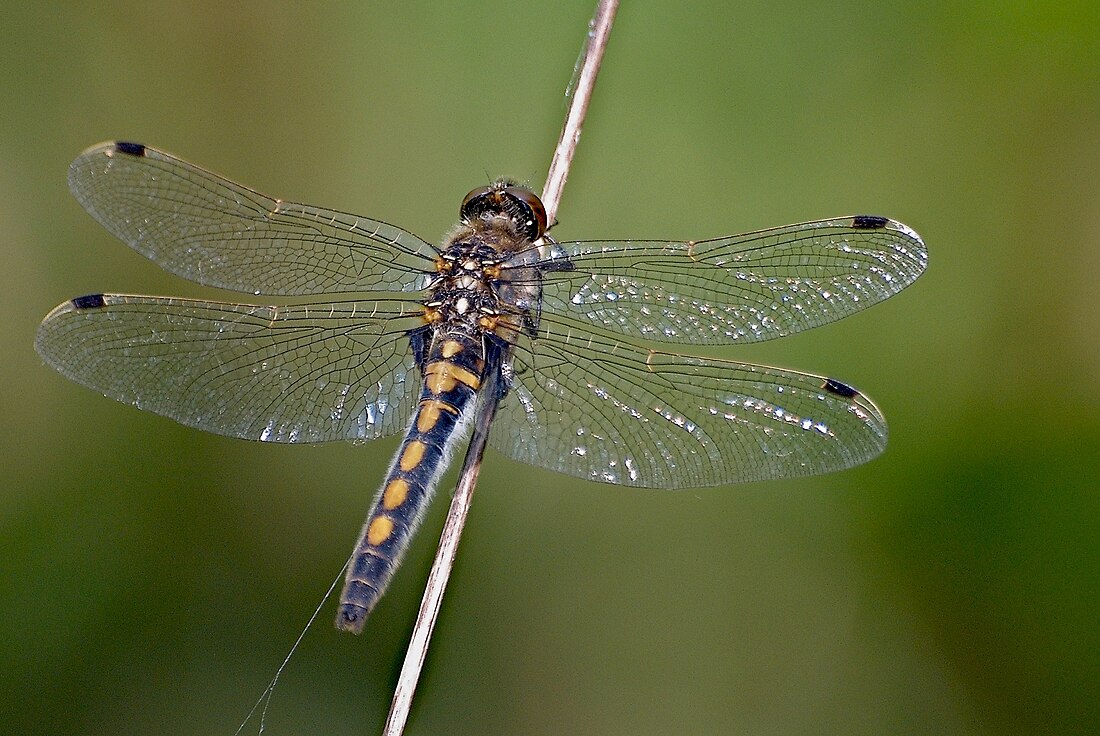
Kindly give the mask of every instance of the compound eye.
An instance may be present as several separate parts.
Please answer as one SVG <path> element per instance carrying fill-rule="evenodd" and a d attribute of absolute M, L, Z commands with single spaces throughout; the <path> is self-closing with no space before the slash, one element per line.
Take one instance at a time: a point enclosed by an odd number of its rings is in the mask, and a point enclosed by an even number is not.
<path fill-rule="evenodd" d="M 464 220 L 469 220 L 476 216 L 476 212 L 485 209 L 483 205 L 478 205 L 479 200 L 493 193 L 493 187 L 487 186 L 482 186 L 471 190 L 463 199 L 460 209 L 460 215 Z"/>
<path fill-rule="evenodd" d="M 547 220 L 544 206 L 539 197 L 525 187 L 510 186 L 503 190 L 505 194 L 513 198 L 520 204 L 525 216 L 523 224 L 526 236 L 531 240 L 536 240 L 544 234 L 547 227 Z"/>

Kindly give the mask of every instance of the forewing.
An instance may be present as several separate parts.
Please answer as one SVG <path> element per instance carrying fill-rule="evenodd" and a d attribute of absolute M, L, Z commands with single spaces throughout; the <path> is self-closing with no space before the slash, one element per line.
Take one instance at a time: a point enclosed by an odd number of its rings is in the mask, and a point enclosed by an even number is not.
<path fill-rule="evenodd" d="M 841 383 L 824 377 L 775 368 L 650 350 L 594 334 L 560 317 L 544 315 L 544 331 L 537 340 L 517 344 L 512 389 L 501 403 L 490 440 L 494 448 L 517 460 L 594 481 L 634 486 L 669 488 L 700 487 L 830 472 L 864 463 L 883 451 L 887 437 L 886 421 L 870 400 Z"/>
<path fill-rule="evenodd" d="M 403 430 L 417 398 L 419 378 L 405 331 L 422 323 L 418 313 L 403 302 L 349 302 L 273 307 L 142 296 L 92 295 L 64 303 L 51 312 L 38 328 L 35 347 L 44 360 L 65 376 L 119 401 L 169 417 L 186 425 L 227 436 L 274 442 L 320 442 L 334 440 L 368 440 Z"/>
<path fill-rule="evenodd" d="M 646 340 L 706 344 L 747 343 L 776 338 L 832 322 L 891 297 L 913 282 L 927 266 L 927 251 L 921 238 L 904 224 L 883 217 L 857 216 L 804 223 L 710 240 L 691 242 L 651 241 L 600 241 L 560 243 L 555 257 L 543 263 L 543 311 L 574 315 L 594 326 Z"/>
<path fill-rule="evenodd" d="M 154 148 L 138 144 L 110 142 L 90 148 L 73 161 L 69 171 L 69 188 L 84 208 L 111 233 L 170 272 L 201 284 L 259 295 L 306 295 L 328 293 L 419 290 L 426 285 L 434 254 L 432 246 L 407 231 L 376 220 L 312 206 L 273 199 Z"/>

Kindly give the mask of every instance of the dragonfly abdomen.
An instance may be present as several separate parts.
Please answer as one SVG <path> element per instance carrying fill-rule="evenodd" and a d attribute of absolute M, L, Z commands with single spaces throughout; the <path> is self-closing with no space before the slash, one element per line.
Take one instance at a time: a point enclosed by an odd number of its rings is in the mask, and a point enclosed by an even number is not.
<path fill-rule="evenodd" d="M 463 434 L 463 427 L 481 383 L 485 366 L 480 341 L 461 335 L 436 337 L 423 365 L 424 383 L 420 399 L 405 437 L 394 458 L 385 480 L 373 502 L 349 565 L 336 619 L 337 628 L 359 634 L 370 612 L 392 578 L 433 494 L 438 478 L 446 468 L 453 448 Z"/>

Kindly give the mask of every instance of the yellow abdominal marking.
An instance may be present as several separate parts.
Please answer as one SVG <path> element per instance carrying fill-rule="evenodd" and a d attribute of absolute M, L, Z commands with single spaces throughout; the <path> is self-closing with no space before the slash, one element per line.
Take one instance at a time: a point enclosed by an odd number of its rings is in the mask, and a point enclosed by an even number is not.
<path fill-rule="evenodd" d="M 394 521 L 388 516 L 381 515 L 376 517 L 370 522 L 367 533 L 367 542 L 371 545 L 377 546 L 383 543 L 392 534 L 394 527 Z"/>
<path fill-rule="evenodd" d="M 455 415 L 459 414 L 453 406 L 445 402 L 432 399 L 426 399 L 421 402 L 418 417 L 417 415 L 416 428 L 420 433 L 424 433 L 433 428 L 444 411 Z"/>
<path fill-rule="evenodd" d="M 425 370 L 425 379 L 428 389 L 434 394 L 445 393 L 454 390 L 459 383 L 467 386 L 472 389 L 477 390 L 480 385 L 480 377 L 468 370 L 445 361 L 437 361 L 428 365 Z"/>
<path fill-rule="evenodd" d="M 408 443 L 401 456 L 399 462 L 399 466 L 402 470 L 407 472 L 412 470 L 417 467 L 423 458 L 427 446 L 423 441 L 415 440 Z"/>
<path fill-rule="evenodd" d="M 409 485 L 407 481 L 399 478 L 392 481 L 387 485 L 384 491 L 382 501 L 382 508 L 388 510 L 392 510 L 397 508 L 403 504 L 407 498 L 409 490 Z"/>
<path fill-rule="evenodd" d="M 450 340 L 445 341 L 441 349 L 441 354 L 446 358 L 451 358 L 463 351 L 464 345 L 457 341 Z"/>

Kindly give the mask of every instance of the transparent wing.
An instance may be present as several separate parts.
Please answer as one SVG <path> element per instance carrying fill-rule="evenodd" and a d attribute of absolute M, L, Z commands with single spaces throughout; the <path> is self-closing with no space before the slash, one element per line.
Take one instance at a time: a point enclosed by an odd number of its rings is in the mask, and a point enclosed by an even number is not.
<path fill-rule="evenodd" d="M 862 464 L 881 453 L 888 437 L 885 419 L 871 401 L 839 381 L 783 369 L 648 350 L 582 329 L 584 325 L 555 315 L 544 316 L 544 335 L 516 346 L 514 383 L 499 409 L 489 442 L 499 451 L 520 461 L 595 481 L 634 486 L 670 488 L 700 487 L 823 473 Z"/>
<path fill-rule="evenodd" d="M 433 271 L 434 247 L 409 232 L 376 220 L 271 198 L 156 149 L 138 144 L 111 142 L 92 147 L 76 158 L 69 169 L 69 188 L 84 208 L 111 233 L 167 270 L 201 284 L 260 295 L 303 295 L 373 290 L 405 291 L 422 289 L 429 280 L 424 271 Z"/>
<path fill-rule="evenodd" d="M 417 398 L 419 378 L 405 331 L 423 323 L 416 308 L 401 302 L 347 302 L 273 307 L 142 296 L 92 295 L 65 302 L 45 317 L 36 334 L 36 349 L 45 361 L 69 378 L 120 401 L 169 417 L 189 426 L 224 435 L 261 441 L 306 443 L 334 440 L 368 440 L 403 430 Z"/>
<path fill-rule="evenodd" d="M 881 217 L 855 216 L 792 225 L 711 240 L 692 242 L 640 241 L 601 241 L 560 243 L 555 257 L 544 262 L 542 311 L 574 315 L 593 325 L 624 335 L 659 341 L 711 344 L 756 342 L 776 338 L 835 321 L 891 297 L 913 282 L 927 266 L 927 250 L 917 233 L 901 223 Z"/>

